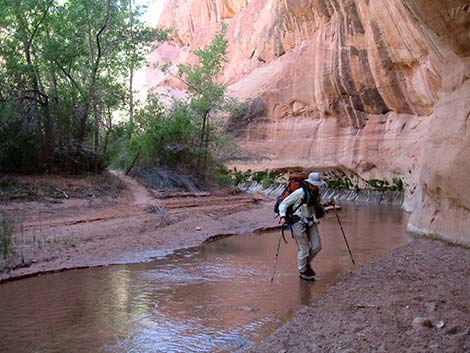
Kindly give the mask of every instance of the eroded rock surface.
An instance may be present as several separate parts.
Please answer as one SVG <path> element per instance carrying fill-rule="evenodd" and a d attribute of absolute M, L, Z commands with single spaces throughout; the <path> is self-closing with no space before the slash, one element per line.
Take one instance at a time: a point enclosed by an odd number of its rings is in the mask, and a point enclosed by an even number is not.
<path fill-rule="evenodd" d="M 237 132 L 243 159 L 236 163 L 238 168 L 258 169 L 299 166 L 307 168 L 333 168 L 355 173 L 366 179 L 372 178 L 389 179 L 400 177 L 404 180 L 407 192 L 405 207 L 413 212 L 410 222 L 410 229 L 447 238 L 457 242 L 470 244 L 470 186 L 468 175 L 470 171 L 470 138 L 469 134 L 470 96 L 470 6 L 466 0 L 396 0 L 390 1 L 368 0 L 216 0 L 168 0 L 160 24 L 175 28 L 176 36 L 172 43 L 160 47 L 154 55 L 155 60 L 177 62 L 194 60 L 190 51 L 207 43 L 223 21 L 228 23 L 229 58 L 223 79 L 229 86 L 231 94 L 251 104 L 262 104 L 262 113 L 230 122 Z M 152 81 L 161 85 L 185 89 L 181 82 L 168 77 Z"/>

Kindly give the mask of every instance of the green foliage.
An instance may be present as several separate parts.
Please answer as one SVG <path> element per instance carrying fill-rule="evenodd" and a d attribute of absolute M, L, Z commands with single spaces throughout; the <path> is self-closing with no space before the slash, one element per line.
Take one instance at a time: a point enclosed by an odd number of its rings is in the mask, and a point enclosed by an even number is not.
<path fill-rule="evenodd" d="M 276 182 L 279 177 L 281 173 L 277 171 L 266 170 L 262 171 L 254 171 L 248 170 L 243 172 L 235 170 L 236 171 L 230 172 L 230 177 L 234 185 L 241 184 L 251 183 L 256 182 L 262 184 L 263 188 L 267 188 L 271 185 Z"/>
<path fill-rule="evenodd" d="M 267 174 L 265 176 L 264 174 L 262 181 L 261 179 L 261 183 L 264 188 L 268 188 L 272 183 L 273 181 L 270 176 L 271 175 Z"/>
<path fill-rule="evenodd" d="M 216 83 L 217 76 L 222 73 L 222 66 L 226 59 L 226 52 L 228 44 L 225 35 L 228 27 L 224 24 L 220 32 L 216 34 L 211 42 L 205 47 L 193 52 L 199 59 L 197 64 L 193 65 L 179 65 L 179 74 L 184 77 L 188 85 L 188 88 L 193 98 L 191 102 L 196 109 L 200 109 L 200 113 L 213 108 L 222 100 L 225 92 L 225 86 L 221 84 Z"/>
<path fill-rule="evenodd" d="M 393 188 L 398 191 L 402 191 L 403 189 L 403 180 L 402 182 L 401 178 L 397 177 L 392 179 L 393 185 L 394 185 Z"/>
<path fill-rule="evenodd" d="M 345 176 L 344 177 L 338 176 L 339 177 L 325 179 L 325 180 L 329 189 L 346 189 L 348 190 L 352 188 L 353 184 L 349 177 Z"/>
<path fill-rule="evenodd" d="M 270 185 L 274 183 L 278 175 L 277 173 L 269 171 L 270 170 L 266 170 L 264 171 L 257 171 L 252 173 L 251 176 L 251 181 L 261 183 L 264 188 L 266 188 L 270 186 Z"/>
<path fill-rule="evenodd" d="M 112 143 L 107 158 L 111 161 L 113 166 L 128 168 L 138 155 L 138 163 L 141 168 L 163 167 L 171 169 L 185 169 L 200 176 L 220 178 L 221 183 L 227 182 L 226 175 L 218 173 L 221 163 L 231 156 L 234 152 L 234 145 L 232 137 L 227 133 L 224 120 L 213 115 L 209 124 L 209 115 L 221 111 L 227 111 L 233 104 L 233 100 L 226 99 L 224 95 L 225 87 L 215 82 L 216 76 L 221 73 L 227 43 L 224 38 L 225 26 L 221 33 L 216 34 L 214 40 L 205 47 L 195 52 L 201 61 L 194 65 L 180 66 L 180 75 L 188 82 L 189 97 L 187 101 L 175 102 L 171 108 L 164 107 L 160 102 L 158 96 L 150 94 L 142 108 L 136 109 L 129 123 L 121 125 L 111 131 L 108 139 L 115 141 L 120 141 L 121 148 L 115 148 Z"/>
<path fill-rule="evenodd" d="M 211 175 L 221 163 L 234 154 L 234 144 L 219 113 L 232 111 L 238 103 L 225 97 L 225 86 L 217 81 L 226 59 L 227 42 L 225 24 L 209 45 L 194 52 L 199 60 L 197 64 L 179 66 L 179 73 L 188 86 L 189 96 L 188 101 L 175 103 L 172 108 L 164 108 L 156 96 L 150 95 L 145 105 L 139 108 L 134 102 L 133 78 L 135 70 L 144 65 L 146 57 L 156 40 L 166 40 L 171 29 L 149 29 L 139 20 L 140 9 L 132 5 L 132 0 L 0 0 L 0 57 L 2 61 L 0 68 L 0 166 L 3 171 L 55 171 L 78 172 L 82 170 L 97 170 L 106 162 L 114 166 L 128 168 L 138 155 L 141 167 L 164 166 L 175 168 L 186 168 L 203 176 Z M 127 112 L 128 121 L 115 124 L 112 117 L 116 111 Z"/>
<path fill-rule="evenodd" d="M 223 174 L 216 174 L 215 179 L 218 185 L 221 186 L 228 186 L 233 185 L 233 181 L 230 175 L 225 173 Z"/>
<path fill-rule="evenodd" d="M 373 179 L 367 180 L 367 183 L 373 188 L 379 191 L 402 191 L 403 189 L 403 183 L 401 179 L 402 178 L 397 177 L 392 179 L 392 186 L 387 180 Z"/>
<path fill-rule="evenodd" d="M 148 167 L 156 165 L 164 165 L 170 167 L 178 167 L 187 166 L 190 170 L 194 165 L 194 160 L 196 157 L 196 152 L 194 148 L 194 142 L 196 134 L 196 128 L 186 105 L 182 103 L 176 103 L 170 111 L 166 112 L 160 104 L 156 96 L 150 96 L 146 107 L 137 112 L 135 122 L 136 126 L 131 138 L 131 143 L 134 147 L 135 152 L 140 150 L 143 166 Z"/>
<path fill-rule="evenodd" d="M 251 181 L 254 182 L 261 183 L 264 178 L 264 177 L 268 175 L 268 172 L 264 171 L 255 171 L 257 172 L 253 172 L 251 176 Z"/>
<path fill-rule="evenodd" d="M 2 63 L 0 67 L 0 165 L 3 171 L 54 171 L 62 166 L 66 168 L 90 159 L 97 165 L 101 155 L 107 148 L 103 141 L 112 128 L 110 121 L 113 111 L 126 109 L 132 100 L 133 91 L 127 87 L 133 70 L 145 65 L 145 58 L 155 40 L 167 38 L 169 30 L 158 30 L 147 28 L 140 20 L 138 15 L 141 9 L 131 6 L 131 0 L 68 0 L 59 2 L 55 0 L 0 0 L 0 56 Z M 102 133 L 106 122 L 107 134 Z"/>
<path fill-rule="evenodd" d="M 236 184 L 246 183 L 249 182 L 251 179 L 251 171 L 247 171 L 243 172 L 239 171 L 235 171 L 233 175 L 235 185 Z"/>
<path fill-rule="evenodd" d="M 155 95 L 150 95 L 145 106 L 136 111 L 134 123 L 125 125 L 112 134 L 114 142 L 120 140 L 121 147 L 109 154 L 114 166 L 126 168 L 130 165 L 134 157 L 139 153 L 139 163 L 141 167 L 146 168 L 157 166 L 162 166 L 172 169 L 185 169 L 195 173 L 200 167 L 198 163 L 201 159 L 200 150 L 198 146 L 198 128 L 193 116 L 192 111 L 188 103 L 182 102 L 176 102 L 171 109 L 164 109 Z M 206 166 L 213 175 L 223 160 L 224 155 L 231 145 L 230 138 L 221 133 L 214 133 L 212 144 L 217 150 L 206 156 Z"/>
<path fill-rule="evenodd" d="M 390 189 L 388 181 L 384 180 L 376 179 L 369 179 L 371 180 L 367 180 L 367 183 L 373 188 L 379 191 L 385 191 L 389 189 Z"/>
<path fill-rule="evenodd" d="M 217 78 L 222 72 L 223 64 L 226 60 L 226 54 L 228 43 L 225 37 L 227 27 L 224 23 L 220 32 L 216 34 L 211 42 L 203 48 L 195 51 L 194 53 L 199 59 L 197 64 L 193 65 L 179 65 L 179 75 L 187 85 L 189 94 L 189 109 L 192 114 L 198 130 L 198 142 L 197 147 L 198 151 L 197 170 L 199 174 L 208 174 L 215 165 L 211 165 L 211 157 L 223 147 L 229 146 L 227 139 L 226 127 L 215 115 L 219 112 L 230 111 L 233 106 L 237 104 L 225 97 L 225 85 L 217 82 Z M 233 150 L 224 148 L 218 157 L 229 155 Z"/>

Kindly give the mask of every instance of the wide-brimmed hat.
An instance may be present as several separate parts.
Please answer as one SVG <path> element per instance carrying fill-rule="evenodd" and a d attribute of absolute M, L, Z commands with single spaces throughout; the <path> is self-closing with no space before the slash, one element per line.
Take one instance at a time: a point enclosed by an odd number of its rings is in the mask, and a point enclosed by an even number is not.
<path fill-rule="evenodd" d="M 316 172 L 311 172 L 308 177 L 308 179 L 305 179 L 305 181 L 315 186 L 320 187 L 321 187 L 327 184 L 326 183 L 325 181 L 321 179 L 320 173 Z"/>

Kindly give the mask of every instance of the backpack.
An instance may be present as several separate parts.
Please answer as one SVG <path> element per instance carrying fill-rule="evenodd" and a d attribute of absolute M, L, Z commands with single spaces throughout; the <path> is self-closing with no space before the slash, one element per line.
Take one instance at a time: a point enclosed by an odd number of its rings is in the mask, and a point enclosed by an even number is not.
<path fill-rule="evenodd" d="M 297 210 L 300 205 L 306 204 L 309 206 L 316 206 L 315 202 L 319 195 L 318 191 L 312 193 L 310 189 L 305 185 L 304 180 L 308 178 L 308 174 L 304 173 L 290 174 L 285 190 L 281 194 L 276 200 L 274 207 L 274 213 L 279 216 L 279 206 L 285 198 L 293 192 L 301 187 L 304 191 L 304 198 L 301 203 L 298 207 L 294 209 L 293 205 L 289 206 L 286 212 L 286 228 L 290 228 L 293 223 L 293 218 L 294 214 Z M 318 219 L 323 218 L 325 213 L 323 207 L 315 207 L 315 217 Z"/>

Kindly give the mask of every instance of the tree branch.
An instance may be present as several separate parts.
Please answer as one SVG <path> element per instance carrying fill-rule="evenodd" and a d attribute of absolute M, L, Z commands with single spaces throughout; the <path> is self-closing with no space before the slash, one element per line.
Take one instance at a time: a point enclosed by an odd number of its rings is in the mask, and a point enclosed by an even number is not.
<path fill-rule="evenodd" d="M 204 93 L 201 91 L 196 87 L 192 85 L 188 82 L 182 78 L 171 73 L 169 73 L 169 75 L 175 78 L 180 80 L 181 81 L 189 87 L 195 91 L 200 94 Z"/>
<path fill-rule="evenodd" d="M 84 94 L 82 90 L 78 84 L 75 80 L 70 74 L 56 59 L 52 58 L 51 60 L 53 61 L 64 74 L 76 88 L 83 97 L 84 95 Z"/>
<path fill-rule="evenodd" d="M 98 70 L 98 67 L 101 59 L 102 53 L 101 42 L 100 38 L 108 26 L 110 10 L 110 6 L 111 0 L 107 0 L 107 7 L 104 22 L 102 26 L 96 35 L 96 42 L 98 51 L 97 54 L 94 65 L 94 73 L 93 78 L 95 77 Z"/>
<path fill-rule="evenodd" d="M 28 46 L 31 46 L 34 37 L 39 29 L 40 26 L 46 18 L 51 7 L 53 3 L 51 1 L 47 6 L 46 10 L 44 11 L 43 15 L 33 30 L 29 40 L 28 41 Z"/>

